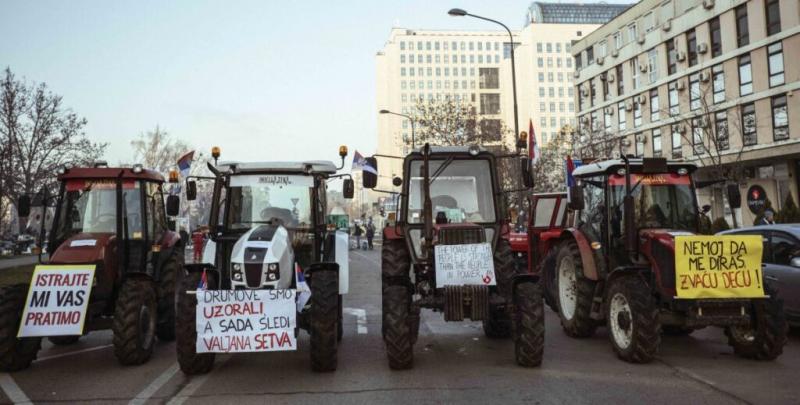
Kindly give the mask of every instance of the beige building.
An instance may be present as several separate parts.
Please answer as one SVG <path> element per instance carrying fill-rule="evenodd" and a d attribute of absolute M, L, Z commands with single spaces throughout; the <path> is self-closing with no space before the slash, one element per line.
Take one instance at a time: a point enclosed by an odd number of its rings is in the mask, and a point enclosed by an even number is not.
<path fill-rule="evenodd" d="M 751 224 L 754 216 L 747 204 L 765 193 L 777 209 L 790 193 L 797 203 L 800 160 L 800 66 L 788 63 L 800 54 L 800 2 L 796 0 L 643 0 L 572 46 L 576 61 L 575 82 L 580 138 L 585 142 L 600 139 L 614 139 L 622 153 L 683 159 L 702 165 L 697 177 L 701 180 L 718 180 L 716 167 L 735 168 L 740 175 L 739 185 L 743 196 L 742 223 Z M 728 215 L 720 184 L 699 190 L 700 204 L 711 204 L 713 217 Z"/>

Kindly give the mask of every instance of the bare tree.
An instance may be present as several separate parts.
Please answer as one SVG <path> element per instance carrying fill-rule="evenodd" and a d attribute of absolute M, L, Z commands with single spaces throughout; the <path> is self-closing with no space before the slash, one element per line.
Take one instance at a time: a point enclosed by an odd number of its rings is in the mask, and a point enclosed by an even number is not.
<path fill-rule="evenodd" d="M 48 188 L 52 195 L 57 169 L 64 166 L 85 165 L 101 157 L 107 145 L 103 143 L 94 143 L 87 139 L 83 131 L 87 121 L 64 106 L 62 96 L 53 94 L 44 83 L 29 83 L 16 79 L 10 68 L 6 68 L 0 83 L 0 146 L 0 168 L 0 220 L 9 210 L 8 204 L 15 205 L 20 195 L 32 195 Z"/>
<path fill-rule="evenodd" d="M 167 131 L 157 125 L 154 129 L 140 135 L 138 139 L 130 142 L 133 149 L 134 162 L 142 164 L 144 167 L 155 170 L 161 173 L 167 173 L 171 168 L 175 167 L 179 158 L 190 150 L 190 146 L 184 141 L 177 139 L 173 139 Z"/>
<path fill-rule="evenodd" d="M 552 139 L 547 143 L 541 146 L 539 158 L 533 167 L 535 181 L 534 192 L 551 192 L 564 191 L 566 187 L 565 170 L 565 162 L 567 156 L 573 156 L 576 149 L 574 146 L 574 131 L 571 126 L 565 125 L 557 134 L 555 138 Z"/>

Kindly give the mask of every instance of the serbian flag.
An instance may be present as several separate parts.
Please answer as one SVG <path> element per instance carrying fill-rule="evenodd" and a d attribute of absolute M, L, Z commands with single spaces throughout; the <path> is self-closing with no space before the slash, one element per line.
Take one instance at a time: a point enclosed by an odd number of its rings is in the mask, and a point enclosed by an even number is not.
<path fill-rule="evenodd" d="M 203 270 L 203 272 L 198 286 L 197 289 L 202 290 L 206 290 L 208 287 L 208 282 L 206 270 Z"/>
<path fill-rule="evenodd" d="M 188 177 L 193 157 L 194 151 L 190 151 L 177 160 L 177 164 L 182 177 Z"/>
<path fill-rule="evenodd" d="M 364 157 L 357 151 L 355 151 L 353 159 L 352 167 L 352 171 L 366 171 L 377 175 L 377 171 L 375 167 L 370 166 Z"/>
<path fill-rule="evenodd" d="M 538 143 L 537 143 L 533 125 L 531 120 L 529 120 L 529 157 L 534 165 L 538 161 L 541 155 L 540 149 Z"/>
<path fill-rule="evenodd" d="M 566 179 L 567 187 L 573 187 L 575 184 L 575 180 L 573 176 L 573 172 L 577 167 L 581 166 L 582 162 L 580 159 L 573 160 L 570 155 L 566 155 L 565 165 Z"/>
<path fill-rule="evenodd" d="M 310 298 L 311 296 L 311 291 L 305 279 L 302 269 L 299 264 L 295 263 L 296 276 L 297 298 L 297 311 L 301 312 Z"/>

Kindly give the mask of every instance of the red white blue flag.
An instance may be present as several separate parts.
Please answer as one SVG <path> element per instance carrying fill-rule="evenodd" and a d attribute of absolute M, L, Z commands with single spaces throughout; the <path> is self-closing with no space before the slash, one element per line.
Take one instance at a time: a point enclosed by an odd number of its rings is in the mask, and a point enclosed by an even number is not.
<path fill-rule="evenodd" d="M 529 121 L 529 158 L 534 165 L 539 159 L 541 154 L 539 146 L 536 140 L 534 129 L 532 122 L 532 118 Z"/>
<path fill-rule="evenodd" d="M 369 164 L 363 156 L 357 151 L 355 151 L 353 159 L 352 167 L 351 171 L 356 171 L 360 170 L 369 172 L 377 175 L 377 170 Z"/>
<path fill-rule="evenodd" d="M 296 278 L 297 296 L 297 311 L 301 312 L 310 298 L 311 296 L 311 291 L 305 279 L 302 268 L 296 262 L 295 267 Z"/>
<path fill-rule="evenodd" d="M 207 290 L 208 286 L 208 282 L 206 270 L 203 270 L 203 271 L 199 284 L 197 288 L 200 290 Z"/>
<path fill-rule="evenodd" d="M 181 174 L 181 176 L 185 177 L 189 175 L 190 170 L 192 161 L 193 161 L 193 157 L 194 151 L 190 151 L 181 157 L 177 162 L 178 167 Z"/>

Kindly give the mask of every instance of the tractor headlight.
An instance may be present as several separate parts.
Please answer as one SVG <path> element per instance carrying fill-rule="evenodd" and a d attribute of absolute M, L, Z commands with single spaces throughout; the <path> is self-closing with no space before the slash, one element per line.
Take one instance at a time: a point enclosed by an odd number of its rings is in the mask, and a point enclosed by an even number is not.
<path fill-rule="evenodd" d="M 268 264 L 268 270 L 272 272 L 277 271 L 278 267 L 278 264 L 276 263 L 272 263 Z"/>
<path fill-rule="evenodd" d="M 265 265 L 266 269 L 266 280 L 270 282 L 273 282 L 279 279 L 280 276 L 279 271 L 279 264 L 277 263 L 269 263 Z"/>
<path fill-rule="evenodd" d="M 243 266 L 239 263 L 234 263 L 232 266 L 232 277 L 234 281 L 242 281 L 242 275 L 241 271 Z"/>

